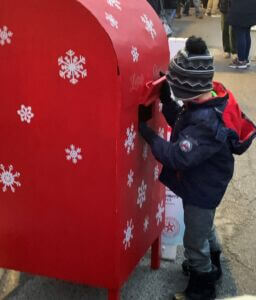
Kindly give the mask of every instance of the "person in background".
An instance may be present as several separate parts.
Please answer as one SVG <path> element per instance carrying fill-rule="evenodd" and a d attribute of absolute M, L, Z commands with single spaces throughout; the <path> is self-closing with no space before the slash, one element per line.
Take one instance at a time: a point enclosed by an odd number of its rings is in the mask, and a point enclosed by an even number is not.
<path fill-rule="evenodd" d="M 181 18 L 181 8 L 183 5 L 183 10 L 182 14 L 185 16 L 189 16 L 190 2 L 190 0 L 178 0 L 177 7 L 176 16 L 177 18 Z"/>
<path fill-rule="evenodd" d="M 203 18 L 203 14 L 201 8 L 201 1 L 199 0 L 193 0 L 193 2 L 195 10 L 195 14 L 196 18 L 202 19 Z"/>
<path fill-rule="evenodd" d="M 247 69 L 250 65 L 249 57 L 251 46 L 251 39 L 250 32 L 252 26 L 256 25 L 256 4 L 255 0 L 232 0 L 230 9 L 228 13 L 227 22 L 232 26 L 234 31 L 235 31 L 237 44 L 237 53 L 238 57 L 228 66 L 235 69 Z"/>
<path fill-rule="evenodd" d="M 219 3 L 219 9 L 221 13 L 221 21 L 222 35 L 222 39 L 224 54 L 224 58 L 228 58 L 233 57 L 231 58 L 236 59 L 237 55 L 235 54 L 237 53 L 236 46 L 236 38 L 235 33 L 231 26 L 229 24 L 227 20 L 228 12 L 230 8 L 231 0 L 220 0 Z"/>
<path fill-rule="evenodd" d="M 211 300 L 216 298 L 215 288 L 216 282 L 222 275 L 220 259 L 221 249 L 215 233 L 214 220 L 216 208 L 220 203 L 234 172 L 234 159 L 233 154 L 241 154 L 247 150 L 256 136 L 256 127 L 241 111 L 232 93 L 224 87 L 221 83 L 213 82 L 214 71 L 213 56 L 209 53 L 206 43 L 200 38 L 192 36 L 188 38 L 185 48 L 177 53 L 170 63 L 167 78 L 161 89 L 160 99 L 163 104 L 162 110 L 167 122 L 173 128 L 170 142 L 163 139 L 147 125 L 149 119 L 144 110 L 148 108 L 140 105 L 139 116 L 139 132 L 149 145 L 154 156 L 163 166 L 159 179 L 164 185 L 168 187 L 183 200 L 185 230 L 184 237 L 184 254 L 186 259 L 183 263 L 183 270 L 188 271 L 189 275 L 188 285 L 184 292 L 175 294 L 174 299 L 179 300 Z M 177 100 L 182 100 L 184 105 L 180 106 Z"/>
<path fill-rule="evenodd" d="M 218 16 L 217 12 L 219 1 L 220 0 L 208 0 L 207 8 L 206 11 L 206 15 L 209 16 L 215 17 Z"/>
<path fill-rule="evenodd" d="M 153 8 L 158 15 L 159 17 L 161 12 L 161 8 L 160 1 L 162 0 L 147 0 L 148 2 Z"/>
<path fill-rule="evenodd" d="M 195 9 L 195 16 L 200 19 L 204 18 L 203 17 L 203 14 L 201 10 L 201 4 L 200 0 L 193 0 L 193 4 Z M 190 7 L 190 1 L 185 0 L 184 2 L 184 6 L 183 15 L 188 16 L 190 15 L 189 11 Z M 181 6 L 181 1 L 179 0 L 177 8 L 177 18 L 181 18 L 181 12 L 180 14 Z"/>
<path fill-rule="evenodd" d="M 208 0 L 202 0 L 203 8 L 206 9 L 207 9 Z"/>
<path fill-rule="evenodd" d="M 172 24 L 176 14 L 177 4 L 178 0 L 161 0 L 162 2 L 162 10 L 163 8 L 162 14 L 162 18 L 167 25 L 169 26 L 170 30 L 170 31 L 167 35 L 168 37 L 172 35 L 173 30 L 172 28 Z"/>

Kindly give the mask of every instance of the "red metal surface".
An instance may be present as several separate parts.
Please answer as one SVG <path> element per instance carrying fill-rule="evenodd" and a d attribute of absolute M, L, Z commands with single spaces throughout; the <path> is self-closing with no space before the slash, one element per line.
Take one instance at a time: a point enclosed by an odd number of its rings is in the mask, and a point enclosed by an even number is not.
<path fill-rule="evenodd" d="M 159 71 L 167 68 L 169 56 L 167 40 L 160 21 L 146 1 L 74 0 L 25 0 L 0 0 L 0 80 L 1 84 L 0 137 L 2 144 L 0 150 L 0 266 L 74 281 L 114 289 L 121 286 L 145 252 L 160 234 L 163 226 L 164 188 L 156 181 L 160 167 L 139 135 L 137 118 L 138 106 L 145 99 L 145 103 L 154 101 L 151 125 L 162 134 L 165 130 L 159 110 L 156 88 L 144 95 L 146 83 L 159 79 Z"/>

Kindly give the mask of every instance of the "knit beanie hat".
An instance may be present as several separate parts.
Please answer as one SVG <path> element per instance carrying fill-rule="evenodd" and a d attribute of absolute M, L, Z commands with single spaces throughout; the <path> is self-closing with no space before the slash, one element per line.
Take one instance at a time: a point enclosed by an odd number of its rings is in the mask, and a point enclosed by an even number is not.
<path fill-rule="evenodd" d="M 167 78 L 172 89 L 174 95 L 176 99 L 186 100 L 193 99 L 200 95 L 212 90 L 213 86 L 212 82 L 214 74 L 215 69 L 213 65 L 213 56 L 210 54 L 205 42 L 200 38 L 194 36 L 190 36 L 186 42 L 185 49 L 179 51 L 176 55 L 171 61 L 169 66 L 169 70 Z"/>

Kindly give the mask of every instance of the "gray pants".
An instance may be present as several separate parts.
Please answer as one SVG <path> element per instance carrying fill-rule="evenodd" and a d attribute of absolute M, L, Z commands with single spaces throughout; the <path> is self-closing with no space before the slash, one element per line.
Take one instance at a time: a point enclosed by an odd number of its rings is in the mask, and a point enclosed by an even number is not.
<path fill-rule="evenodd" d="M 200 272 L 210 272 L 212 268 L 210 256 L 210 251 L 220 251 L 220 246 L 216 234 L 214 225 L 215 209 L 203 209 L 195 206 L 189 205 L 184 205 L 184 218 L 185 228 L 184 239 L 183 241 L 185 250 L 184 254 L 189 263 L 189 267 L 193 270 Z"/>
<path fill-rule="evenodd" d="M 196 16 L 199 16 L 201 14 L 201 10 L 200 5 L 201 7 L 201 1 L 199 0 L 193 0 L 194 8 L 195 8 L 195 12 Z"/>

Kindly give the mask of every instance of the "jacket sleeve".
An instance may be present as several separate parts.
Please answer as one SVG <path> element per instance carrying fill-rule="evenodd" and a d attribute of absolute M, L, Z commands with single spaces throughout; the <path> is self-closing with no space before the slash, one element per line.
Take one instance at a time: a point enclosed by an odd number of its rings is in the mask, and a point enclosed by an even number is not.
<path fill-rule="evenodd" d="M 176 121 L 177 117 L 177 115 L 181 112 L 182 108 L 182 107 L 178 105 L 175 101 L 172 100 L 167 103 L 163 103 L 162 112 L 168 124 L 172 127 L 173 127 Z"/>
<path fill-rule="evenodd" d="M 150 144 L 152 152 L 156 159 L 166 167 L 175 170 L 184 170 L 192 168 L 200 164 L 218 152 L 223 146 L 227 138 L 227 133 L 221 126 L 214 131 L 205 124 L 201 123 L 202 124 L 192 125 L 180 132 L 178 139 L 175 143 L 168 142 L 158 136 L 149 128 L 147 128 L 148 132 L 148 138 L 147 142 Z"/>

